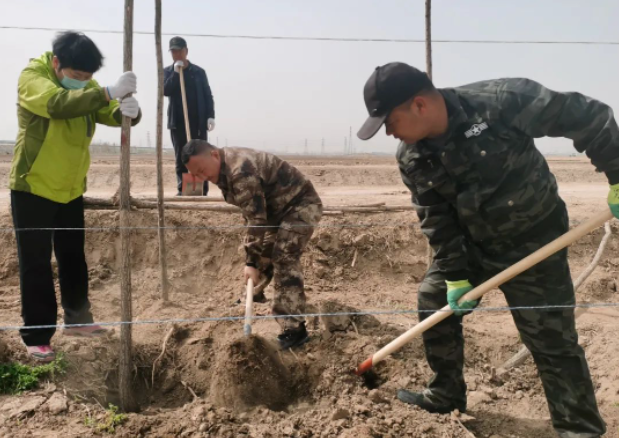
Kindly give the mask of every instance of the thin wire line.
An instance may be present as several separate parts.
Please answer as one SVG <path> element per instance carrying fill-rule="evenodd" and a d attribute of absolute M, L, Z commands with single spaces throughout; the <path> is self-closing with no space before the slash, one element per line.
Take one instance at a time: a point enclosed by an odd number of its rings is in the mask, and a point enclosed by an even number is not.
<path fill-rule="evenodd" d="M 32 326 L 0 326 L 0 331 L 8 331 L 23 330 L 69 328 L 101 326 L 144 325 L 157 325 L 173 323 L 225 322 L 245 321 L 245 316 L 222 316 L 220 317 L 182 318 L 170 319 L 160 319 L 125 321 L 100 322 L 77 324 L 40 325 Z M 451 310 L 437 309 L 439 310 L 426 310 L 413 309 L 407 310 L 366 311 L 350 312 L 316 313 L 311 313 L 287 315 L 257 315 L 251 316 L 252 320 L 266 320 L 287 318 L 347 316 L 370 316 L 393 315 L 404 315 L 428 313 L 443 312 L 451 312 Z M 580 308 L 612 308 L 619 307 L 619 303 L 614 303 L 583 303 L 571 305 L 520 306 L 506 307 L 479 307 L 469 310 L 472 312 L 491 312 L 521 310 L 541 310 L 545 311 L 573 309 Z"/>
<path fill-rule="evenodd" d="M 227 39 L 272 40 L 303 41 L 334 42 L 367 42 L 390 43 L 425 43 L 424 39 L 373 38 L 320 37 L 299 36 L 251 35 L 239 35 L 187 33 L 166 33 L 161 35 L 172 36 L 181 35 L 189 37 L 197 37 Z M 619 41 L 560 41 L 538 40 L 463 40 L 441 39 L 433 39 L 432 43 L 483 44 L 532 44 L 555 45 L 619 45 Z M 0 26 L 0 29 L 11 30 L 65 31 L 72 30 L 89 33 L 112 34 L 122 34 L 123 30 L 87 29 L 74 29 L 43 27 L 9 26 Z M 134 31 L 133 34 L 140 35 L 154 35 L 153 31 Z"/>

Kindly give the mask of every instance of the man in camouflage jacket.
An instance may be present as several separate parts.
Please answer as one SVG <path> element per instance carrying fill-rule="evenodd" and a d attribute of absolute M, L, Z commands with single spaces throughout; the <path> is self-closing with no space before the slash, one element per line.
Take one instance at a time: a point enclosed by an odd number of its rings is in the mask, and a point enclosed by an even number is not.
<path fill-rule="evenodd" d="M 425 332 L 423 338 L 427 360 L 435 374 L 423 392 L 398 391 L 398 399 L 433 412 L 447 412 L 466 409 L 466 387 L 463 375 L 463 352 L 462 315 L 479 303 L 467 301 L 458 305 L 458 300 L 467 292 L 568 231 L 568 218 L 565 205 L 558 194 L 556 181 L 533 139 L 546 136 L 571 138 L 577 151 L 586 153 L 598 171 L 605 172 L 611 186 L 608 202 L 615 216 L 619 216 L 619 130 L 609 106 L 577 93 L 557 93 L 529 79 L 503 79 L 480 82 L 456 88 L 436 89 L 426 74 L 405 64 L 391 63 L 376 69 L 364 87 L 364 97 L 370 116 L 358 134 L 361 139 L 369 139 L 385 124 L 387 134 L 401 140 L 396 155 L 403 181 L 410 190 L 424 232 L 433 248 L 434 259 L 418 291 L 420 320 L 449 303 L 455 314 Z M 597 408 L 592 381 L 583 350 L 578 344 L 573 307 L 557 309 L 513 309 L 512 314 L 522 340 L 531 352 L 539 371 L 555 429 L 562 438 L 599 437 L 607 430 Z M 518 307 L 575 305 L 575 297 L 567 259 L 567 250 L 562 250 L 501 286 L 509 306 Z"/>
<path fill-rule="evenodd" d="M 192 175 L 216 184 L 220 188 L 226 202 L 239 207 L 248 226 L 244 244 L 246 255 L 246 264 L 243 275 L 246 282 L 250 277 L 257 286 L 263 290 L 273 277 L 275 294 L 272 309 L 274 315 L 298 315 L 304 313 L 306 300 L 304 289 L 303 274 L 300 258 L 322 215 L 322 203 L 311 182 L 297 169 L 285 161 L 271 154 L 244 148 L 218 148 L 202 140 L 192 140 L 183 149 L 182 160 Z M 290 316 L 277 319 L 283 330 L 279 337 L 280 346 L 284 349 L 301 345 L 309 340 L 303 318 Z M 264 299 L 260 291 L 255 298 Z"/>

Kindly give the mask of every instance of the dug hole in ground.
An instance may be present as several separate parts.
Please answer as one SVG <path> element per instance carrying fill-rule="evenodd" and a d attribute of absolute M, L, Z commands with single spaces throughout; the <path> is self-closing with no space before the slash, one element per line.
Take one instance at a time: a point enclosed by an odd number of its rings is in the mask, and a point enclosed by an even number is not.
<path fill-rule="evenodd" d="M 418 322 L 415 314 L 307 318 L 312 341 L 297 351 L 278 351 L 274 340 L 280 329 L 275 320 L 254 320 L 251 338 L 243 337 L 243 320 L 133 326 L 134 387 L 141 409 L 116 428 L 115 437 L 472 437 L 497 438 L 554 437 L 542 388 L 532 361 L 501 375 L 495 370 L 522 347 L 509 312 L 477 312 L 465 318 L 466 358 L 469 410 L 459 422 L 448 415 L 433 415 L 399 402 L 394 395 L 400 387 L 421 391 L 431 376 L 419 338 L 375 368 L 380 380 L 372 389 L 350 371 L 370 355 Z M 426 245 L 413 212 L 325 215 L 303 258 L 309 313 L 403 310 L 416 308 L 416 292 L 425 271 Z M 241 277 L 243 262 L 241 216 L 210 212 L 166 211 L 166 226 L 219 227 L 212 229 L 182 229 L 166 231 L 171 302 L 165 305 L 160 299 L 157 229 L 141 229 L 132 231 L 132 260 L 133 316 L 137 320 L 243 315 L 245 290 Z M 57 333 L 52 342 L 55 349 L 63 352 L 69 365 L 66 374 L 20 395 L 0 395 L 0 437 L 84 437 L 102 434 L 85 418 L 104 419 L 107 404 L 118 404 L 118 374 L 119 329 L 115 327 L 109 337 L 95 340 L 72 339 Z M 314 182 L 326 206 L 383 202 L 389 205 L 407 205 L 411 198 L 400 180 L 393 158 L 361 157 L 288 158 Z M 589 309 L 577 322 L 581 342 L 587 354 L 601 412 L 608 424 L 608 437 L 619 437 L 619 368 L 617 364 L 619 310 L 612 308 Z M 91 301 L 97 321 L 120 321 L 120 234 L 113 230 L 87 231 L 86 252 L 89 264 Z M 555 159 L 550 161 L 568 205 L 573 225 L 588 219 L 605 207 L 606 183 L 583 159 Z M 21 325 L 18 268 L 13 232 L 1 232 L 0 237 L 0 320 L 3 325 Z M 598 267 L 578 293 L 578 302 L 617 302 L 617 223 L 612 224 L 613 235 Z M 118 185 L 118 158 L 95 157 L 89 178 L 89 195 L 110 198 Z M 135 156 L 132 165 L 132 196 L 155 196 L 155 160 Z M 600 229 L 580 240 L 569 251 L 573 279 L 590 263 L 605 230 Z M 17 332 L 0 332 L 2 362 L 29 362 Z M 87 227 L 118 226 L 117 211 L 86 211 Z M 157 227 L 157 216 L 152 209 L 132 212 L 132 226 Z M 0 228 L 12 228 L 7 191 L 0 193 Z M 173 162 L 165 161 L 166 194 L 174 194 Z M 492 292 L 483 299 L 483 306 L 506 306 L 501 293 Z M 255 315 L 270 315 L 270 302 L 253 304 Z M 0 161 L 0 181 L 6 182 L 10 162 Z M 163 355 L 162 342 L 169 333 Z M 271 299 L 271 287 L 265 293 Z"/>

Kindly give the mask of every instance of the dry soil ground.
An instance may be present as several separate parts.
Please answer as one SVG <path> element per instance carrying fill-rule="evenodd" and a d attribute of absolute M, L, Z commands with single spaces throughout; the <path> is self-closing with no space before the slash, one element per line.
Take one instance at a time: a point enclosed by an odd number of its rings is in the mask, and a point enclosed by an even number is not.
<path fill-rule="evenodd" d="M 431 375 L 419 340 L 414 341 L 377 368 L 383 384 L 372 391 L 349 371 L 366 357 L 417 322 L 415 314 L 308 320 L 313 340 L 297 353 L 273 351 L 272 342 L 279 329 L 273 320 L 260 320 L 254 324 L 255 339 L 242 341 L 242 322 L 178 323 L 153 376 L 153 364 L 172 325 L 138 325 L 133 328 L 135 359 L 134 382 L 141 409 L 115 432 L 122 437 L 454 437 L 488 437 L 553 437 L 544 395 L 532 361 L 498 378 L 494 370 L 521 348 L 517 333 L 508 312 L 477 312 L 465 318 L 466 348 L 466 379 L 469 385 L 469 412 L 461 424 L 446 415 L 431 415 L 396 401 L 396 388 L 422 389 Z M 318 311 L 415 309 L 417 288 L 425 269 L 425 245 L 414 212 L 325 215 L 303 258 L 310 309 Z M 141 229 L 132 233 L 133 289 L 133 315 L 136 320 L 243 315 L 243 306 L 233 304 L 243 296 L 241 230 L 242 219 L 236 214 L 168 211 L 167 225 L 190 227 L 167 231 L 169 275 L 172 286 L 172 304 L 164 305 L 160 300 L 157 230 Z M 103 416 L 101 405 L 118 402 L 118 327 L 108 338 L 92 341 L 55 336 L 52 346 L 64 352 L 70 366 L 66 374 L 38 390 L 17 396 L 0 396 L 0 437 L 86 437 L 98 434 L 84 419 Z M 410 203 L 392 158 L 362 157 L 291 157 L 291 161 L 313 180 L 326 205 L 383 202 L 391 206 Z M 619 309 L 591 309 L 578 320 L 580 339 L 589 360 L 600 406 L 609 428 L 608 437 L 619 437 L 619 368 L 617 364 Z M 119 321 L 119 232 L 99 229 L 87 232 L 87 250 L 93 311 L 99 321 Z M 604 179 L 583 159 L 550 159 L 574 224 L 605 208 L 607 186 Z M 18 266 L 9 210 L 8 190 L 0 191 L 0 285 L 0 320 L 3 325 L 20 325 Z M 600 266 L 578 293 L 579 302 L 617 302 L 618 245 L 616 226 Z M 116 157 L 95 157 L 89 179 L 89 196 L 111 196 L 117 188 L 119 163 Z M 132 195 L 155 195 L 154 159 L 141 156 L 132 161 Z M 588 265 L 604 232 L 599 229 L 570 248 L 570 260 L 574 278 Z M 0 333 L 3 361 L 27 361 L 16 331 Z M 119 224 L 116 211 L 86 211 L 87 227 L 109 227 Z M 157 226 L 155 211 L 137 211 L 131 214 L 134 226 Z M 173 165 L 169 158 L 165 163 L 166 193 L 174 195 Z M 501 293 L 493 292 L 484 299 L 484 306 L 506 305 Z M 0 161 L 0 187 L 5 187 L 10 162 Z M 269 315 L 268 303 L 255 305 L 256 315 Z"/>

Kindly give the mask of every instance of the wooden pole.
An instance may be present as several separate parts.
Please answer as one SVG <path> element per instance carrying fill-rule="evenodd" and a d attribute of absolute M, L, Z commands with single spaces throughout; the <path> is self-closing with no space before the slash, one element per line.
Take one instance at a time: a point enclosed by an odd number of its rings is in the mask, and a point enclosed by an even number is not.
<path fill-rule="evenodd" d="M 431 28 L 431 0 L 426 0 L 425 5 L 425 34 L 426 56 L 426 71 L 428 76 L 432 81 L 432 51 Z M 433 262 L 433 251 L 428 239 L 426 242 L 426 263 L 429 270 Z"/>
<path fill-rule="evenodd" d="M 360 205 L 339 205 L 323 206 L 323 212 L 348 212 L 359 213 L 390 212 L 410 211 L 415 208 L 411 205 L 397 205 L 389 206 L 381 204 L 362 204 Z M 231 212 L 240 213 L 240 209 L 235 206 L 227 204 L 219 204 L 178 202 L 180 203 L 168 203 L 164 204 L 164 209 L 169 210 L 202 211 Z M 100 198 L 84 197 L 84 204 L 86 209 L 111 209 L 117 207 L 116 200 L 108 198 Z M 147 199 L 131 198 L 131 206 L 137 208 L 152 209 L 157 208 L 158 204 L 153 198 Z"/>
<path fill-rule="evenodd" d="M 191 136 L 190 125 L 188 115 L 187 103 L 185 83 L 184 76 L 184 70 L 182 67 L 179 73 L 180 77 L 181 92 L 183 112 L 184 116 L 186 133 L 187 143 L 191 141 Z"/>
<path fill-rule="evenodd" d="M 122 122 L 121 148 L 120 187 L 120 224 L 122 228 L 121 235 L 121 318 L 124 323 L 132 321 L 131 274 L 130 233 L 130 210 L 131 206 L 130 191 L 130 141 L 131 121 L 130 117 L 123 117 Z M 119 365 L 119 388 L 121 409 L 126 412 L 133 412 L 138 409 L 132 389 L 132 328 L 130 324 L 122 324 L 120 331 L 121 347 Z M 133 0 L 125 0 L 124 33 L 124 58 L 123 65 L 124 71 L 132 71 L 133 19 Z"/>
<path fill-rule="evenodd" d="M 159 252 L 161 295 L 162 301 L 168 301 L 169 297 L 168 293 L 169 287 L 167 272 L 167 252 L 165 238 L 165 224 L 164 201 L 163 178 L 162 157 L 163 153 L 162 148 L 163 126 L 164 76 L 161 27 L 162 19 L 162 4 L 161 0 L 155 0 L 155 39 L 157 60 L 158 82 L 157 105 L 157 114 L 156 149 L 157 161 L 156 165 L 157 171 L 157 193 Z"/>
<path fill-rule="evenodd" d="M 426 54 L 426 71 L 430 79 L 432 79 L 432 50 L 431 27 L 431 0 L 426 0 L 425 5 L 425 32 Z"/>

